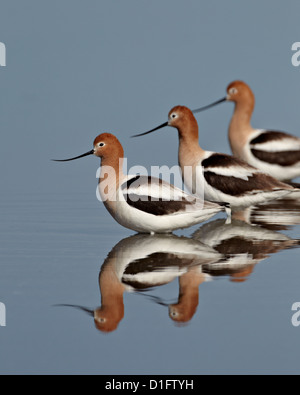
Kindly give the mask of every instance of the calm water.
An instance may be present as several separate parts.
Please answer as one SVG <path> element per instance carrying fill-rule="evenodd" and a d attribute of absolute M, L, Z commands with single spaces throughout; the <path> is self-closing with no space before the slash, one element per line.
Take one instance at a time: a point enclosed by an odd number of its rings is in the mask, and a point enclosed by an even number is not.
<path fill-rule="evenodd" d="M 244 2 L 232 0 L 208 2 L 193 0 L 167 0 L 161 1 L 41 0 L 0 0 L 0 42 L 5 44 L 7 51 L 6 67 L 0 67 L 0 113 L 1 117 L 0 172 L 1 184 L 0 209 L 0 302 L 6 305 L 7 327 L 0 327 L 0 373 L 181 374 L 219 373 L 300 373 L 300 329 L 292 326 L 292 304 L 300 301 L 300 251 L 296 243 L 300 236 L 300 210 L 297 203 L 277 203 L 251 213 L 250 222 L 260 226 L 250 226 L 240 218 L 227 227 L 221 214 L 206 224 L 182 231 L 171 237 L 149 237 L 137 236 L 116 224 L 95 197 L 97 160 L 92 158 L 65 165 L 54 164 L 49 159 L 76 156 L 91 149 L 94 138 L 101 132 L 114 132 L 123 144 L 129 168 L 136 165 L 173 167 L 177 163 L 178 139 L 176 131 L 171 129 L 144 139 L 130 139 L 133 134 L 140 133 L 166 121 L 169 110 L 178 104 L 199 108 L 225 95 L 226 86 L 233 80 L 242 79 L 253 88 L 257 103 L 253 119 L 253 127 L 287 131 L 299 137 L 299 68 L 292 65 L 292 45 L 299 40 L 300 1 L 271 0 Z M 210 151 L 231 153 L 226 132 L 234 106 L 229 104 L 198 115 L 200 145 Z M 253 30 L 253 20 L 259 28 Z M 19 191 L 11 196 L 7 191 Z"/>
<path fill-rule="evenodd" d="M 298 242 L 299 235 L 300 209 L 295 202 L 275 203 L 253 211 L 250 216 L 251 224 L 236 219 L 229 226 L 221 215 L 202 225 L 168 236 L 153 236 L 135 235 L 114 222 L 96 198 L 87 193 L 75 197 L 54 195 L 1 196 L 0 251 L 0 302 L 5 303 L 7 311 L 7 327 L 0 327 L 1 356 L 0 373 L 43 374 L 193 374 L 216 373 L 299 373 L 300 329 L 292 326 L 292 304 L 300 301 L 299 281 L 300 269 Z"/>

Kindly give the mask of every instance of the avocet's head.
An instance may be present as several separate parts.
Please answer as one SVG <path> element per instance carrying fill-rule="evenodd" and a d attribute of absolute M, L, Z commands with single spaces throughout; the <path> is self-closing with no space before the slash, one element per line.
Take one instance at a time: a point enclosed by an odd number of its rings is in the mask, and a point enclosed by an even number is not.
<path fill-rule="evenodd" d="M 124 317 L 124 307 L 119 309 L 110 309 L 106 307 L 100 307 L 94 311 L 94 320 L 95 326 L 99 331 L 108 333 L 111 332 L 115 331 L 117 329 L 120 322 Z"/>
<path fill-rule="evenodd" d="M 86 153 L 73 158 L 61 160 L 54 160 L 60 162 L 64 162 L 76 160 L 87 156 L 92 155 L 96 156 L 102 159 L 118 157 L 121 158 L 124 154 L 123 149 L 119 141 L 113 134 L 107 133 L 103 133 L 96 137 L 93 144 L 94 148 L 90 151 L 86 152 Z"/>
<path fill-rule="evenodd" d="M 201 112 L 214 107 L 222 103 L 226 102 L 231 101 L 237 104 L 242 103 L 248 104 L 252 107 L 254 106 L 255 98 L 253 93 L 249 86 L 245 82 L 237 80 L 231 83 L 227 88 L 227 96 L 213 103 L 203 107 L 193 110 L 193 114 Z"/>
<path fill-rule="evenodd" d="M 146 135 L 163 128 L 168 126 L 173 127 L 179 130 L 183 131 L 185 126 L 193 124 L 198 128 L 196 119 L 195 118 L 191 110 L 188 108 L 184 106 L 176 106 L 171 109 L 171 110 L 168 115 L 168 121 L 144 133 L 135 135 L 131 137 L 137 137 Z"/>
<path fill-rule="evenodd" d="M 173 108 L 169 111 L 168 118 L 168 126 L 174 127 L 178 129 L 180 129 L 185 125 L 193 121 L 194 120 L 194 116 L 191 110 L 188 108 L 184 106 L 177 106 Z"/>
<path fill-rule="evenodd" d="M 169 317 L 175 322 L 184 324 L 185 323 L 189 322 L 193 317 L 196 312 L 197 307 L 197 303 L 193 303 L 186 305 L 187 304 L 178 303 L 178 304 L 169 306 Z"/>
<path fill-rule="evenodd" d="M 236 81 L 232 82 L 227 88 L 227 101 L 231 101 L 237 103 L 245 101 L 248 102 L 253 102 L 254 100 L 254 95 L 251 89 L 245 82 L 236 80 L 238 81 Z"/>
<path fill-rule="evenodd" d="M 94 141 L 94 155 L 102 159 L 105 158 L 113 156 L 123 156 L 123 149 L 118 139 L 112 134 L 107 133 L 103 133 L 96 137 Z"/>

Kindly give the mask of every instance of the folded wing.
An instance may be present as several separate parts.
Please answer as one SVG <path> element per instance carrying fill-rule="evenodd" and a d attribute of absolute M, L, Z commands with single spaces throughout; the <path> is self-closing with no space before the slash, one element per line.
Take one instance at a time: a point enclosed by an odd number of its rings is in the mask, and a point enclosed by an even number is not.
<path fill-rule="evenodd" d="M 260 171 L 237 158 L 227 155 L 214 153 L 202 162 L 205 179 L 210 186 L 228 195 L 238 197 L 251 194 L 281 190 L 291 189 L 293 188 L 275 179 L 270 176 L 260 172 Z"/>
<path fill-rule="evenodd" d="M 222 207 L 218 204 L 207 202 L 189 194 L 178 188 L 160 179 L 152 177 L 137 175 L 139 176 L 133 176 L 123 183 L 121 187 L 125 199 L 129 205 L 137 209 L 157 216 L 170 215 L 174 215 L 197 211 L 204 209 L 217 209 L 222 210 Z"/>
<path fill-rule="evenodd" d="M 273 131 L 262 131 L 257 137 L 250 141 L 250 149 L 254 157 L 264 162 L 285 167 L 299 165 L 300 167 L 300 139 L 286 133 Z"/>

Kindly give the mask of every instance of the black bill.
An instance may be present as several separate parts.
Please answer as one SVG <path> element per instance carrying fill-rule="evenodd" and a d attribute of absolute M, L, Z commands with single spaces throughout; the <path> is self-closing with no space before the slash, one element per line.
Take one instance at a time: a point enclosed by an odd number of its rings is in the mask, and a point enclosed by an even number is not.
<path fill-rule="evenodd" d="M 94 155 L 94 150 L 92 150 L 88 152 L 79 156 L 73 158 L 61 160 L 54 160 L 52 161 L 59 162 L 66 162 L 76 160 L 90 155 Z"/>

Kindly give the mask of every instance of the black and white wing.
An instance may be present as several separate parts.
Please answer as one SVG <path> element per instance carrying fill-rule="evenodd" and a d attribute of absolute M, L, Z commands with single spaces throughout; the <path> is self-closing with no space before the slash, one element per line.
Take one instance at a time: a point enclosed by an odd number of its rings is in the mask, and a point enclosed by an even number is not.
<path fill-rule="evenodd" d="M 123 195 L 128 204 L 133 207 L 144 212 L 158 216 L 179 214 L 202 210 L 206 210 L 214 209 L 216 212 L 224 210 L 225 205 L 208 202 L 202 200 L 185 192 L 182 190 L 160 179 L 148 176 L 137 175 L 129 177 L 121 186 Z"/>
<path fill-rule="evenodd" d="M 300 166 L 300 139 L 298 138 L 283 132 L 270 131 L 262 130 L 260 134 L 254 138 L 249 142 L 249 147 L 252 154 L 255 158 L 263 162 L 275 165 L 286 167 L 298 165 Z"/>
<path fill-rule="evenodd" d="M 212 153 L 210 156 L 202 161 L 202 165 L 205 179 L 207 183 L 210 187 L 227 195 L 235 197 L 241 197 L 247 195 L 253 195 L 262 191 L 267 192 L 290 189 L 290 187 L 283 183 L 262 172 L 241 160 L 235 157 L 224 154 Z"/>

